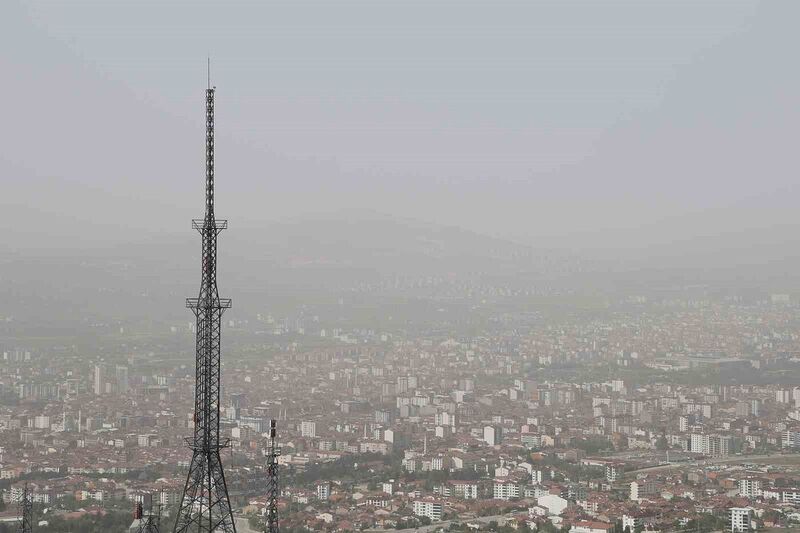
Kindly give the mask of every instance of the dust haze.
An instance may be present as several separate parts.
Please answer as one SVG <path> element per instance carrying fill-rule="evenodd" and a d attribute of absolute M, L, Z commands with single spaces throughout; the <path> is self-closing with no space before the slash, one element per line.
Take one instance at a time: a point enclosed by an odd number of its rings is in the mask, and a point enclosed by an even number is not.
<path fill-rule="evenodd" d="M 190 220 L 203 217 L 205 94 L 208 79 L 216 89 L 216 215 L 231 224 L 219 238 L 219 291 L 235 302 L 223 321 L 221 416 L 236 527 L 264 530 L 263 445 L 269 421 L 278 419 L 285 461 L 284 532 L 422 529 L 593 533 L 768 528 L 800 524 L 797 454 L 800 443 L 800 324 L 800 194 L 797 140 L 800 136 L 799 2 L 794 0 L 264 1 L 3 0 L 0 10 L 0 423 L 0 491 L 6 504 L 25 500 L 21 487 L 30 481 L 43 533 L 60 532 L 71 519 L 80 531 L 117 533 L 99 515 L 130 531 L 130 503 L 159 501 L 171 526 L 187 473 L 185 438 L 194 426 L 196 322 L 183 303 L 197 293 L 202 249 Z"/>

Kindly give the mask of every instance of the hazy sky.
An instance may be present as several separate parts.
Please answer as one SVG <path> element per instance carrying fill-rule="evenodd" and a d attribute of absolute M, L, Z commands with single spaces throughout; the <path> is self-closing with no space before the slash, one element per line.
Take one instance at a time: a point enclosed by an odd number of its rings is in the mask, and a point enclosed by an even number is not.
<path fill-rule="evenodd" d="M 86 242 L 141 230 L 164 232 L 188 231 L 188 219 L 202 215 L 204 89 L 207 54 L 212 58 L 212 79 L 217 88 L 217 144 L 218 214 L 231 219 L 233 227 L 327 211 L 364 208 L 553 246 L 650 246 L 707 235 L 761 232 L 774 226 L 797 230 L 800 73 L 798 67 L 800 4 L 797 0 L 464 1 L 288 1 L 3 0 L 0 4 L 0 70 L 2 74 L 3 126 L 0 130 L 0 227 L 9 246 L 74 238 Z"/>

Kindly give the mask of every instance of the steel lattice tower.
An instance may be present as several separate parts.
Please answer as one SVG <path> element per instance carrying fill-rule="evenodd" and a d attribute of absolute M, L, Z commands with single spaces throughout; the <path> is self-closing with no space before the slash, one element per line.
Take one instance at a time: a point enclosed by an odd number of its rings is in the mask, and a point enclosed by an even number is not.
<path fill-rule="evenodd" d="M 206 148 L 205 217 L 201 220 L 192 220 L 192 226 L 199 231 L 202 239 L 202 279 L 198 298 L 187 299 L 187 307 L 193 310 L 196 317 L 196 377 L 194 427 L 194 436 L 187 440 L 193 454 L 179 510 L 173 531 L 177 533 L 209 533 L 216 532 L 235 533 L 235 526 L 219 450 L 228 446 L 228 441 L 220 441 L 220 425 L 221 319 L 223 312 L 231 306 L 231 299 L 221 299 L 218 292 L 216 276 L 217 250 L 217 239 L 220 232 L 227 227 L 227 221 L 214 218 L 214 103 L 215 87 L 206 90 Z"/>
<path fill-rule="evenodd" d="M 160 533 L 161 508 L 160 504 L 157 508 L 157 513 L 153 514 L 152 505 L 148 514 L 145 516 L 143 511 L 142 504 L 138 502 L 137 507 L 137 516 L 140 520 L 140 525 L 137 533 Z"/>
<path fill-rule="evenodd" d="M 278 500 L 280 493 L 278 471 L 278 458 L 281 453 L 281 449 L 277 447 L 276 436 L 276 420 L 272 419 L 270 423 L 270 438 L 269 447 L 267 451 L 267 498 L 266 521 L 266 533 L 279 533 Z"/>
<path fill-rule="evenodd" d="M 33 502 L 26 482 L 23 493 L 19 501 L 19 516 L 20 514 L 18 530 L 19 533 L 32 533 L 33 529 Z"/>

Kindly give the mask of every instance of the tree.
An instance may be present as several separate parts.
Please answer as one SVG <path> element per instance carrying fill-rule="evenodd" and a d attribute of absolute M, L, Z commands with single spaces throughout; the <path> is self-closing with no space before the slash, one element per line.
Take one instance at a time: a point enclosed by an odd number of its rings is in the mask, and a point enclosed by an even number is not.
<path fill-rule="evenodd" d="M 537 532 L 540 533 L 558 533 L 558 529 L 550 522 L 546 522 L 542 524 L 540 524 L 537 528 Z"/>

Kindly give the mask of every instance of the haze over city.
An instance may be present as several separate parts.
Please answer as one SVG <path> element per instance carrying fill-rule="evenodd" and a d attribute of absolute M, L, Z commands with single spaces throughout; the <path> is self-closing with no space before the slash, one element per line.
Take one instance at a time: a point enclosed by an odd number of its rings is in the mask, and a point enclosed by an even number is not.
<path fill-rule="evenodd" d="M 220 181 L 220 209 L 237 216 L 239 226 L 357 208 L 553 247 L 666 249 L 680 253 L 702 237 L 719 236 L 729 247 L 740 231 L 754 244 L 774 232 L 791 239 L 797 224 L 792 207 L 798 199 L 792 141 L 797 135 L 798 73 L 793 64 L 795 2 L 574 2 L 198 2 L 11 2 L 4 5 L 2 63 L 7 110 L 2 142 L 4 228 L 15 246 L 58 245 L 41 233 L 62 239 L 79 225 L 82 242 L 135 237 L 138 230 L 176 232 L 194 212 L 200 190 L 192 186 L 204 163 L 197 145 L 197 88 L 206 86 L 206 55 L 212 56 L 212 76 L 224 102 L 218 165 L 228 179 Z"/>
<path fill-rule="evenodd" d="M 0 151 L 0 532 L 57 533 L 440 531 L 607 533 L 800 529 L 800 201 L 796 139 L 800 136 L 799 3 L 793 0 L 265 1 L 8 0 L 0 6 L 0 75 L 4 105 Z"/>

